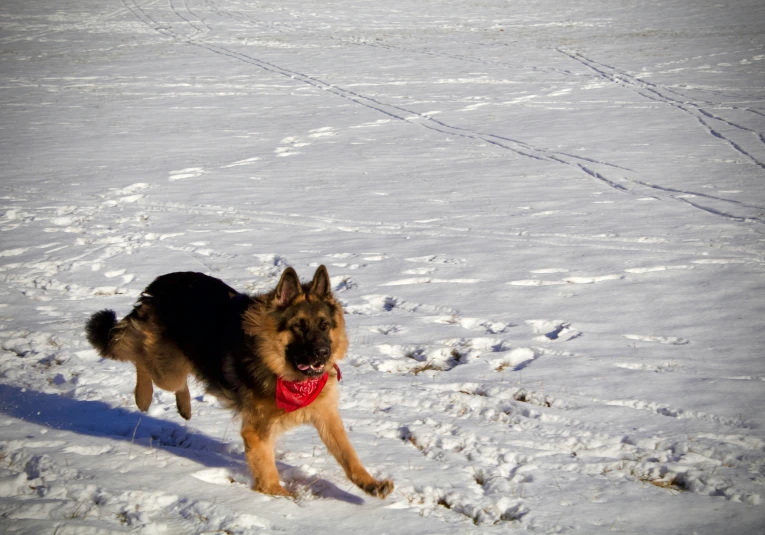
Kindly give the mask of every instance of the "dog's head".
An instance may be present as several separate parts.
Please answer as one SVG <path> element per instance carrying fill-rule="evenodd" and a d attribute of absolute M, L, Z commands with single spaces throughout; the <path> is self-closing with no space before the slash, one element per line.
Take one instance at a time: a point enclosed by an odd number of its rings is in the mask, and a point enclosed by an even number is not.
<path fill-rule="evenodd" d="M 317 269 L 311 282 L 302 284 L 293 268 L 289 267 L 283 273 L 275 289 L 263 297 L 244 314 L 244 327 L 246 332 L 257 337 L 260 356 L 271 371 L 286 380 L 295 381 L 316 377 L 330 370 L 335 362 L 343 358 L 347 347 L 347 340 L 342 307 L 333 297 L 327 269 L 322 265 Z"/>

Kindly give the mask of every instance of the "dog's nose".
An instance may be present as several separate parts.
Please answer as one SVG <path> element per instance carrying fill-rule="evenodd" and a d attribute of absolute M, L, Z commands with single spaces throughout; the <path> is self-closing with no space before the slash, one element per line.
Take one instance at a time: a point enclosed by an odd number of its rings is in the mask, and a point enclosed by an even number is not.
<path fill-rule="evenodd" d="M 320 347 L 322 348 L 317 348 L 314 352 L 314 356 L 318 359 L 325 361 L 329 358 L 330 353 L 329 349 L 325 347 Z"/>

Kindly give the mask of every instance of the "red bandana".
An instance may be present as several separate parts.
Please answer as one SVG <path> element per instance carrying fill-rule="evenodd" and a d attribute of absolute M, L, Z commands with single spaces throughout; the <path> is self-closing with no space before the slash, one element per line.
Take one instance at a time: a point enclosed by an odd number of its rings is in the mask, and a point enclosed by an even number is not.
<path fill-rule="evenodd" d="M 325 372 L 322 376 L 316 378 L 299 381 L 286 381 L 279 377 L 277 378 L 276 391 L 276 403 L 278 407 L 283 409 L 287 412 L 291 412 L 309 405 L 319 396 L 328 379 L 328 373 Z M 334 366 L 337 372 L 337 381 L 341 380 L 342 376 L 339 368 L 336 363 Z"/>

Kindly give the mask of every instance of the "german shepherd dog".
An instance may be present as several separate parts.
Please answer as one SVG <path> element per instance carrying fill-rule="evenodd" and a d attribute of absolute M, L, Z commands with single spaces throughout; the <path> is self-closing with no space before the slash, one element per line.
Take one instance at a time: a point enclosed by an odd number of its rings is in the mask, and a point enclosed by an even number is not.
<path fill-rule="evenodd" d="M 307 423 L 314 425 L 324 443 L 353 483 L 370 495 L 384 499 L 394 488 L 392 480 L 377 480 L 366 471 L 349 441 L 339 414 L 337 401 L 338 361 L 344 357 L 348 345 L 342 308 L 332 294 L 327 268 L 319 266 L 311 283 L 301 283 L 294 269 L 289 266 L 283 273 L 275 289 L 267 293 L 251 296 L 240 293 L 219 280 L 200 273 L 180 272 L 160 276 L 147 287 L 130 313 L 118 323 L 115 312 L 103 310 L 93 315 L 86 325 L 87 339 L 103 357 L 134 363 L 137 374 L 135 400 L 140 411 L 147 411 L 152 401 L 153 385 L 175 393 L 178 412 L 185 419 L 192 417 L 187 377 L 192 372 L 205 386 L 208 391 L 241 415 L 246 459 L 254 478 L 253 490 L 272 495 L 294 496 L 280 484 L 274 456 L 275 439 L 292 426 Z"/>

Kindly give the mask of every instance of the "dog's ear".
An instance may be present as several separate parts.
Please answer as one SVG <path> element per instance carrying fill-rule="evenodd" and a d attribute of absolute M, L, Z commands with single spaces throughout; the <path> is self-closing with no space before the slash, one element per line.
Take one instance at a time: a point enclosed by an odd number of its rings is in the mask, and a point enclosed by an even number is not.
<path fill-rule="evenodd" d="M 283 273 L 276 288 L 274 296 L 274 300 L 277 306 L 287 306 L 293 299 L 302 294 L 302 288 L 297 274 L 293 267 L 288 267 Z"/>
<path fill-rule="evenodd" d="M 310 290 L 311 294 L 323 299 L 328 298 L 331 294 L 331 285 L 327 269 L 323 264 L 317 268 L 314 276 Z"/>

